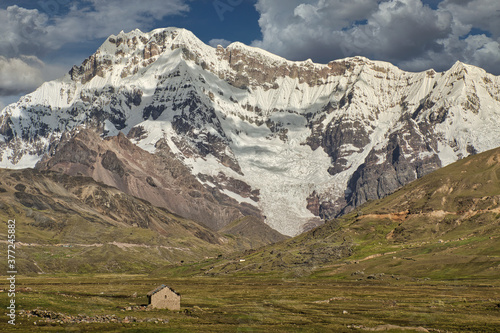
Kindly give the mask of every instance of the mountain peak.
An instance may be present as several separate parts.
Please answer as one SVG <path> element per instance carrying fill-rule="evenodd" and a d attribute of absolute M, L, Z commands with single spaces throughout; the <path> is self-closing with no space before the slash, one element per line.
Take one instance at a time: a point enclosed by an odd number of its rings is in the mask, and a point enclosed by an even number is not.
<path fill-rule="evenodd" d="M 273 61 L 283 63 L 288 62 L 292 62 L 282 57 L 262 49 L 257 47 L 250 46 L 240 42 L 234 42 L 227 46 L 226 50 L 230 51 L 234 51 L 236 50 L 244 52 L 247 52 L 251 54 L 256 55 L 261 58 L 269 61 Z"/>
<path fill-rule="evenodd" d="M 452 67 L 447 72 L 452 73 L 459 74 L 463 72 L 466 74 L 471 74 L 475 73 L 478 75 L 492 75 L 490 74 L 489 74 L 483 69 L 479 67 L 461 62 L 462 61 L 456 61 Z"/>
<path fill-rule="evenodd" d="M 469 66 L 466 64 L 458 60 L 457 60 L 450 69 L 449 71 L 455 73 L 461 72 L 463 70 L 468 68 Z"/>
<path fill-rule="evenodd" d="M 488 75 L 477 75 L 475 67 L 458 63 L 447 73 L 424 72 L 416 73 L 402 71 L 392 64 L 356 57 L 337 60 L 324 65 L 307 61 L 291 61 L 257 48 L 234 42 L 225 49 L 208 46 L 186 29 L 164 28 L 145 33 L 138 30 L 110 36 L 97 52 L 71 71 L 69 77 L 47 83 L 0 112 L 0 166 L 12 168 L 33 166 L 46 153 L 52 156 L 62 137 L 79 126 L 93 129 L 101 136 L 113 136 L 122 131 L 140 148 L 154 154 L 170 154 L 183 164 L 202 185 L 231 198 L 244 211 L 260 210 L 270 226 L 287 235 L 293 235 L 364 202 L 389 194 L 400 186 L 470 154 L 500 146 L 500 78 Z M 77 156 L 71 160 L 76 171 L 83 160 Z M 469 74 L 454 75 L 466 70 Z"/>

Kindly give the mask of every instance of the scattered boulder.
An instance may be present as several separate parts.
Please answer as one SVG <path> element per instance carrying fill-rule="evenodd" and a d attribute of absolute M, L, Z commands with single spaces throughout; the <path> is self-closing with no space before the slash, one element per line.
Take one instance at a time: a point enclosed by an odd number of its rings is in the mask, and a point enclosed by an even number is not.
<path fill-rule="evenodd" d="M 64 324 L 87 323 L 133 323 L 148 322 L 161 323 L 165 324 L 169 322 L 168 319 L 160 318 L 150 318 L 140 319 L 133 317 L 127 316 L 123 318 L 120 318 L 113 314 L 109 315 L 97 315 L 91 316 L 80 314 L 74 316 L 61 313 L 57 313 L 52 311 L 37 309 L 32 310 L 20 310 L 19 315 L 23 317 L 32 318 L 41 318 L 33 323 L 36 325 L 40 325 L 40 323 L 55 323 Z"/>

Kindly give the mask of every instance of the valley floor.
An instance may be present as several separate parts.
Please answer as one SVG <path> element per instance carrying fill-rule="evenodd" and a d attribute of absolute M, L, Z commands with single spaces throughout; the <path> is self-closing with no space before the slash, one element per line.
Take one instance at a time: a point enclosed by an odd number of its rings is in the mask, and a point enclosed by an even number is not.
<path fill-rule="evenodd" d="M 46 331 L 51 332 L 69 331 L 74 332 L 262 332 L 352 332 L 378 331 L 401 332 L 500 332 L 500 283 L 497 279 L 471 280 L 448 280 L 444 281 L 415 279 L 403 281 L 389 278 L 382 280 L 344 280 L 325 278 L 280 279 L 265 276 L 257 277 L 213 277 L 161 278 L 144 275 L 123 275 L 119 274 L 97 275 L 84 274 L 80 275 L 58 275 L 18 276 L 16 283 L 16 326 L 9 325 L 4 310 L 0 324 L 0 332 Z M 153 310 L 147 311 L 139 307 L 147 303 L 146 293 L 162 283 L 167 284 L 181 294 L 181 311 Z M 75 318 L 106 318 L 102 323 L 76 323 Z M 1 304 L 8 305 L 7 283 L 3 282 L 0 287 L 5 291 L 0 293 Z M 35 309 L 45 310 L 29 316 L 25 313 Z M 7 281 L 5 277 L 1 277 L 1 281 Z"/>

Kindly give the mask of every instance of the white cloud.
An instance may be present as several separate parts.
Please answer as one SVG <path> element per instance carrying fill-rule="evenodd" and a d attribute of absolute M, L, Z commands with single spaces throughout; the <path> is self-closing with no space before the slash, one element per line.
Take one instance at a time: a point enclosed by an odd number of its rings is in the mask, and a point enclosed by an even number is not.
<path fill-rule="evenodd" d="M 213 39 L 209 41 L 209 45 L 213 47 L 218 47 L 216 46 L 220 45 L 225 48 L 232 43 L 231 41 L 224 39 Z"/>
<path fill-rule="evenodd" d="M 327 1 L 323 0 L 309 1 L 302 1 L 294 8 L 286 12 L 277 10 L 283 1 L 260 0 L 257 7 L 261 14 L 260 24 L 264 39 L 253 44 L 293 59 L 303 59 L 311 57 L 326 62 L 337 58 L 356 55 L 362 55 L 394 61 L 439 47 L 436 40 L 447 36 L 451 31 L 449 14 L 438 13 L 423 5 L 420 0 L 410 0 L 388 1 L 379 3 L 369 0 L 358 0 L 350 2 L 339 0 Z M 281 15 L 279 19 L 275 19 L 277 15 Z"/>
<path fill-rule="evenodd" d="M 136 29 L 148 30 L 152 27 L 154 22 L 160 20 L 169 15 L 178 15 L 187 12 L 189 8 L 184 0 L 148 0 L 136 1 L 128 0 L 124 1 L 118 0 L 89 0 L 88 5 L 80 8 L 73 7 L 69 13 L 55 20 L 55 24 L 51 28 L 51 33 L 63 40 L 92 40 L 98 38 L 105 38 L 112 34 L 116 34 L 122 30 L 129 31 Z"/>
<path fill-rule="evenodd" d="M 43 50 L 47 50 L 46 40 L 48 20 L 48 16 L 35 10 L 29 10 L 15 6 L 11 6 L 4 10 L 0 10 L 0 20 L 2 24 L 0 36 L 0 55 L 11 57 L 22 55 L 30 55 L 43 53 Z"/>
<path fill-rule="evenodd" d="M 31 91 L 37 88 L 44 80 L 41 68 L 43 65 L 39 59 L 33 56 L 24 56 L 20 58 L 6 58 L 0 55 L 0 95 L 6 96 L 13 95 L 28 91 Z"/>
<path fill-rule="evenodd" d="M 436 10 L 423 4 L 421 0 L 384 0 L 380 1 L 364 0 L 343 1 L 339 0 L 259 0 L 256 7 L 261 16 L 259 22 L 263 36 L 262 40 L 253 41 L 253 44 L 290 59 L 299 60 L 310 58 L 316 61 L 325 62 L 350 56 L 361 55 L 374 59 L 389 61 L 407 70 L 423 70 L 433 67 L 439 70 L 447 69 L 457 60 L 480 66 L 493 73 L 500 74 L 499 23 L 500 3 L 496 0 L 444 0 Z M 467 36 L 473 28 L 488 31 L 491 36 Z"/>

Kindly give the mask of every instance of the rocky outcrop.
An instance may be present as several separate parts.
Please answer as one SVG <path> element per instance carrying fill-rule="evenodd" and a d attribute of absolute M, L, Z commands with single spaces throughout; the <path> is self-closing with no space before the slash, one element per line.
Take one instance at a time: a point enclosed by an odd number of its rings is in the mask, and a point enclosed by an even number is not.
<path fill-rule="evenodd" d="M 316 216 L 320 216 L 320 199 L 318 194 L 314 191 L 307 199 L 307 208 L 312 214 Z"/>
<path fill-rule="evenodd" d="M 282 59 L 277 59 L 272 62 L 268 62 L 270 57 L 279 57 L 269 54 L 263 54 L 262 50 L 252 49 L 241 43 L 234 43 L 225 49 L 219 46 L 217 49 L 217 55 L 220 60 L 228 63 L 232 72 L 219 72 L 219 77 L 237 88 L 243 89 L 261 87 L 266 87 L 266 89 L 273 89 L 279 88 L 278 79 L 284 77 L 290 78 L 298 81 L 300 84 L 305 83 L 310 86 L 316 86 L 324 84 L 329 77 L 333 75 L 338 76 L 343 75 L 352 65 L 348 62 L 331 62 L 326 66 L 317 67 L 313 62 L 309 60 L 304 62 L 287 62 Z"/>
<path fill-rule="evenodd" d="M 37 319 L 33 324 L 40 326 L 51 324 L 51 325 L 58 324 L 62 325 L 75 324 L 107 323 L 118 323 L 122 324 L 137 323 L 142 323 L 142 322 L 167 324 L 169 321 L 168 319 L 151 317 L 152 318 L 138 318 L 131 316 L 119 317 L 114 314 L 110 315 L 108 314 L 91 316 L 82 314 L 76 315 L 71 315 L 47 310 L 37 309 L 31 310 L 20 310 L 19 315 L 26 318 Z"/>
<path fill-rule="evenodd" d="M 423 135 L 412 121 L 401 119 L 399 123 L 403 124 L 400 129 L 389 136 L 387 145 L 382 149 L 372 149 L 364 161 L 353 174 L 349 181 L 345 197 L 345 206 L 340 213 L 345 213 L 368 201 L 385 197 L 401 187 L 441 167 L 442 163 L 436 152 L 437 140 L 431 135 Z M 325 210 L 321 212 L 326 215 L 339 214 L 339 212 L 329 212 Z"/>

